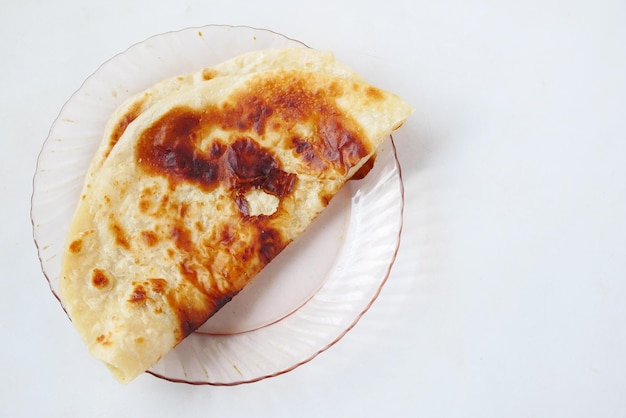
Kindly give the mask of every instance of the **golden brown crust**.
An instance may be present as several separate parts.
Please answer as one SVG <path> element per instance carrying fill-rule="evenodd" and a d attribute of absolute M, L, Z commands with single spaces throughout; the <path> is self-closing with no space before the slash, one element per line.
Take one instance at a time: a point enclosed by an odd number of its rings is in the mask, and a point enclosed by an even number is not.
<path fill-rule="evenodd" d="M 198 72 L 180 75 L 161 81 L 147 90 L 132 96 L 119 106 L 110 119 L 105 129 L 102 143 L 91 165 L 88 178 L 95 174 L 130 123 L 137 118 L 140 114 L 169 96 L 188 89 L 196 88 L 205 82 L 220 76 L 240 75 L 273 70 L 305 69 L 312 72 L 322 73 L 342 78 L 361 80 L 360 76 L 345 65 L 335 60 L 330 52 L 304 48 L 290 48 L 286 49 L 273 49 L 258 51 L 254 51 L 241 55 L 213 67 L 205 68 Z"/>

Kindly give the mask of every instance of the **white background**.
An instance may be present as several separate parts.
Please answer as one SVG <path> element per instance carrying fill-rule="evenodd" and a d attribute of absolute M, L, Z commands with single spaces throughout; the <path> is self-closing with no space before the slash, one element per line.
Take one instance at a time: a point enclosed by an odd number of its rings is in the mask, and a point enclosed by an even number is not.
<path fill-rule="evenodd" d="M 272 0 L 247 4 L 239 1 L 151 1 L 4 0 L 0 6 L 0 151 L 2 239 L 0 243 L 0 416 L 109 417 L 170 416 L 373 417 L 618 417 L 626 415 L 626 5 L 624 1 L 354 1 L 320 0 L 303 4 Z M 405 182 L 406 205 L 403 241 L 396 265 L 377 302 L 344 339 L 309 363 L 279 377 L 238 387 L 199 387 L 169 383 L 144 374 L 126 388 L 115 382 L 104 367 L 89 357 L 56 300 L 52 297 L 39 267 L 29 216 L 31 184 L 39 149 L 63 103 L 103 61 L 154 34 L 212 23 L 246 25 L 272 29 L 316 48 L 367 54 L 383 62 L 385 87 L 405 97 L 417 110 L 396 139 Z"/>

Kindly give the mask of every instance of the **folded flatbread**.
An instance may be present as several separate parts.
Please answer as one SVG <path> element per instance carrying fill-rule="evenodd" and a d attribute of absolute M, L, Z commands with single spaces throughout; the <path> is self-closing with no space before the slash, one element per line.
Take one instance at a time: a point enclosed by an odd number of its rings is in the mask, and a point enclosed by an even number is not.
<path fill-rule="evenodd" d="M 97 154 L 71 225 L 62 265 L 61 300 L 90 353 L 104 362 L 121 382 L 127 383 L 146 370 L 224 305 L 313 221 L 347 180 L 372 156 L 379 145 L 406 120 L 413 109 L 399 97 L 365 83 L 350 72 L 340 75 L 295 65 L 274 70 L 270 64 L 261 70 L 219 75 L 169 92 L 141 109 L 113 144 L 103 141 L 105 151 Z"/>

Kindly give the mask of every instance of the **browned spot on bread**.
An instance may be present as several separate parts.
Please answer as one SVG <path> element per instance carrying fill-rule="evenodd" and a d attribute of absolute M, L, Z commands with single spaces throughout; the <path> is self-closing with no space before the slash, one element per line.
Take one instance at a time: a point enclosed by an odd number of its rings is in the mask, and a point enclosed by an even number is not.
<path fill-rule="evenodd" d="M 120 225 L 114 222 L 110 223 L 110 230 L 114 235 L 115 239 L 115 243 L 125 249 L 130 249 L 130 244 L 126 233 Z"/>
<path fill-rule="evenodd" d="M 286 243 L 283 242 L 282 237 L 279 231 L 267 228 L 259 228 L 255 243 L 255 253 L 259 253 L 260 260 L 263 265 L 268 263 L 285 247 Z"/>
<path fill-rule="evenodd" d="M 331 194 L 323 194 L 319 197 L 322 202 L 324 206 L 328 206 L 328 205 L 334 196 Z"/>
<path fill-rule="evenodd" d="M 146 187 L 142 189 L 140 194 L 139 199 L 138 205 L 139 209 L 142 213 L 146 213 L 153 209 L 153 205 L 155 197 L 156 191 L 156 187 L 150 186 L 151 187 Z"/>
<path fill-rule="evenodd" d="M 368 86 L 365 91 L 368 98 L 375 100 L 382 100 L 384 97 L 383 92 L 379 89 L 375 87 L 371 86 Z"/>
<path fill-rule="evenodd" d="M 247 199 L 242 195 L 238 193 L 236 193 L 234 199 L 235 199 L 235 203 L 240 213 L 244 216 L 249 216 L 249 207 Z"/>
<path fill-rule="evenodd" d="M 112 344 L 111 335 L 111 334 L 109 331 L 106 335 L 104 334 L 100 334 L 96 339 L 96 341 L 97 343 L 105 346 L 110 345 Z"/>
<path fill-rule="evenodd" d="M 97 288 L 102 289 L 108 286 L 110 282 L 110 281 L 108 277 L 103 270 L 97 268 L 92 271 L 92 282 L 93 286 Z"/>
<path fill-rule="evenodd" d="M 207 81 L 212 79 L 216 77 L 218 74 L 216 70 L 209 68 L 204 68 L 202 71 L 202 76 L 203 80 Z"/>
<path fill-rule="evenodd" d="M 312 168 L 318 171 L 324 171 L 328 166 L 327 162 L 323 159 L 321 154 L 315 149 L 311 143 L 306 140 L 296 136 L 291 138 L 291 145 L 296 154 L 300 155 L 301 158 Z"/>
<path fill-rule="evenodd" d="M 150 285 L 153 292 L 159 294 L 163 294 L 165 290 L 167 285 L 167 281 L 165 279 L 157 278 L 150 278 L 152 279 L 148 279 L 148 281 Z"/>
<path fill-rule="evenodd" d="M 227 245 L 231 242 L 234 237 L 234 235 L 230 225 L 228 224 L 224 224 L 220 232 L 219 240 L 221 244 L 226 245 Z"/>
<path fill-rule="evenodd" d="M 157 235 L 155 233 L 151 231 L 146 230 L 141 232 L 141 236 L 143 240 L 143 241 L 147 246 L 151 247 L 157 244 L 159 240 Z"/>
<path fill-rule="evenodd" d="M 180 218 L 184 218 L 186 216 L 189 206 L 190 205 L 186 202 L 182 202 L 180 206 L 179 211 Z"/>
<path fill-rule="evenodd" d="M 148 212 L 151 206 L 151 202 L 149 200 L 145 199 L 140 199 L 139 204 L 140 205 L 138 205 L 141 212 L 144 213 Z"/>
<path fill-rule="evenodd" d="M 70 243 L 69 248 L 70 252 L 75 253 L 75 254 L 80 252 L 82 248 L 82 239 L 76 239 Z"/>
<path fill-rule="evenodd" d="M 193 243 L 191 239 L 190 231 L 181 224 L 172 227 L 170 234 L 173 241 L 176 247 L 183 252 L 188 253 L 191 251 Z"/>
<path fill-rule="evenodd" d="M 139 304 L 143 304 L 145 303 L 147 298 L 147 294 L 145 288 L 140 284 L 136 284 L 133 289 L 128 299 L 128 302 L 139 305 Z"/>

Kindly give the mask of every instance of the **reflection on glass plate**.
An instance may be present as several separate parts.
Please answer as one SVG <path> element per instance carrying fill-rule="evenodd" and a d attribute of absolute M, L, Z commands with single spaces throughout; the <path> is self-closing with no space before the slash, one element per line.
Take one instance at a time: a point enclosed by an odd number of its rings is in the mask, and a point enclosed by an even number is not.
<path fill-rule="evenodd" d="M 310 360 L 336 342 L 353 327 L 377 296 L 389 273 L 398 249 L 402 224 L 403 198 L 402 180 L 393 142 L 391 138 L 380 149 L 374 168 L 365 179 L 349 182 L 306 233 L 290 245 L 243 291 L 199 329 L 188 337 L 149 371 L 153 375 L 173 381 L 200 384 L 231 385 L 255 381 L 284 373 Z M 103 64 L 66 103 L 53 125 L 40 154 L 34 180 L 31 213 L 35 239 L 43 271 L 53 293 L 57 298 L 62 249 L 88 166 L 101 138 L 105 123 L 115 108 L 128 97 L 165 78 L 198 70 L 251 50 L 307 46 L 274 32 L 246 27 L 208 26 L 157 35 L 137 44 Z"/>

